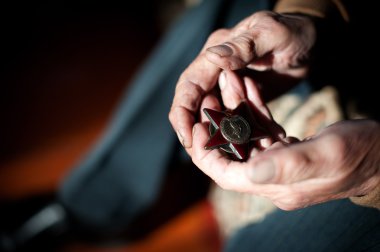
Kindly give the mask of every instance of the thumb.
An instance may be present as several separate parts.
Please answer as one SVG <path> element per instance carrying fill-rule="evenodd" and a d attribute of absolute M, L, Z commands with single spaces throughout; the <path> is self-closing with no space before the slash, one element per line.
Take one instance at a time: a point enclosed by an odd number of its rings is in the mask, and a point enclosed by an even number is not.
<path fill-rule="evenodd" d="M 225 70 L 235 70 L 243 68 L 252 62 L 252 60 L 256 57 L 255 48 L 255 43 L 253 38 L 253 34 L 246 33 L 242 33 L 226 42 L 212 47 L 209 47 L 206 51 L 206 58 L 211 62 Z"/>
<path fill-rule="evenodd" d="M 310 140 L 310 141 L 300 142 L 294 144 L 288 145 L 283 144 L 272 149 L 271 148 L 257 155 L 254 159 L 251 168 L 246 170 L 248 176 L 252 182 L 262 184 L 291 184 L 319 176 L 323 169 L 318 169 L 323 162 L 327 162 L 319 154 L 318 145 L 314 140 Z"/>

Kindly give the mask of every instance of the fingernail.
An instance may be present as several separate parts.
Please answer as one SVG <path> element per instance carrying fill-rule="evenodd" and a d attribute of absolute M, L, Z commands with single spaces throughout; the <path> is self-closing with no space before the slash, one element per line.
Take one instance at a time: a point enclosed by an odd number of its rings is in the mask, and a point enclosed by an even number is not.
<path fill-rule="evenodd" d="M 270 159 L 263 159 L 254 164 L 254 167 L 248 170 L 247 170 L 249 174 L 248 175 L 251 181 L 255 183 L 264 183 L 268 182 L 274 177 L 275 173 L 275 167 L 274 162 Z"/>
<path fill-rule="evenodd" d="M 177 136 L 179 140 L 183 147 L 184 145 L 184 139 L 181 133 L 177 130 L 177 132 L 176 130 Z"/>
<path fill-rule="evenodd" d="M 261 140 L 260 143 L 263 148 L 267 148 L 271 146 L 272 142 L 273 142 L 272 139 L 268 138 L 265 138 Z"/>
<path fill-rule="evenodd" d="M 220 73 L 219 78 L 219 86 L 222 91 L 224 88 L 225 88 L 227 80 L 226 79 L 226 74 L 224 71 Z"/>
<path fill-rule="evenodd" d="M 232 55 L 233 54 L 233 50 L 228 46 L 223 44 L 223 45 L 214 46 L 207 49 L 207 51 L 217 54 L 221 57 L 227 57 Z"/>

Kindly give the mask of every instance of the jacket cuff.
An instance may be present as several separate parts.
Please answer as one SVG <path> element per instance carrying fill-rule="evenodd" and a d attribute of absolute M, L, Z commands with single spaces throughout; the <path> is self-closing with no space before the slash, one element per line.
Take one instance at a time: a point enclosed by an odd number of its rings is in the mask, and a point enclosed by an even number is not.
<path fill-rule="evenodd" d="M 379 209 L 380 209 L 380 185 L 378 185 L 375 189 L 368 194 L 364 196 L 356 197 L 351 197 L 350 200 L 354 203 L 362 206 L 373 207 Z"/>
<path fill-rule="evenodd" d="M 308 1 L 302 0 L 278 0 L 274 8 L 274 12 L 285 13 L 300 13 L 322 18 L 325 18 L 332 14 L 332 13 L 337 11 L 343 19 L 347 22 L 349 21 L 349 16 L 347 11 L 341 0 L 306 0 Z"/>

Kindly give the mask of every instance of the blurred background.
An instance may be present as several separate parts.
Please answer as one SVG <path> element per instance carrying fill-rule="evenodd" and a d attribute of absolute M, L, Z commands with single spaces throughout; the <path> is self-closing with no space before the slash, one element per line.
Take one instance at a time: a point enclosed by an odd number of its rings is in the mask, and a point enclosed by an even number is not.
<path fill-rule="evenodd" d="M 170 0 L 145 0 L 118 2 L 114 1 L 82 2 L 54 1 L 40 2 L 32 1 L 24 3 L 13 1 L 2 3 L 0 19 L 2 47 L 0 59 L 2 63 L 0 79 L 1 87 L 0 109 L 1 113 L 0 150 L 0 231 L 5 231 L 12 226 L 16 226 L 24 220 L 25 216 L 51 197 L 66 174 L 99 138 L 129 81 L 173 21 L 187 8 L 198 1 Z M 216 224 L 213 218 L 211 205 L 206 201 L 201 199 L 161 224 L 146 236 L 127 246 L 120 244 L 105 246 L 76 242 L 62 245 L 57 251 L 219 251 L 219 238 Z"/>

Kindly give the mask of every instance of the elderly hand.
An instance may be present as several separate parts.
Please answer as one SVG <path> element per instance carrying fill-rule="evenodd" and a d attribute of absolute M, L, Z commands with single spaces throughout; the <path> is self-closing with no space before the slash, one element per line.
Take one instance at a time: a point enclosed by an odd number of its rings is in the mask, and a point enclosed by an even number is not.
<path fill-rule="evenodd" d="M 367 194 L 380 183 L 379 157 L 380 143 L 380 124 L 374 121 L 366 120 L 344 121 L 326 128 L 313 137 L 302 141 L 292 138 L 284 138 L 284 132 L 273 120 L 260 94 L 267 88 L 267 83 L 261 82 L 261 89 L 259 93 L 257 77 L 262 73 L 274 74 L 296 78 L 303 78 L 307 72 L 307 61 L 315 41 L 315 29 L 311 20 L 306 17 L 293 15 L 281 15 L 271 12 L 259 12 L 244 20 L 231 30 L 220 30 L 211 35 L 204 48 L 194 61 L 181 76 L 178 82 L 170 116 L 170 120 L 180 139 L 197 166 L 223 188 L 242 192 L 246 192 L 267 197 L 282 209 L 291 210 L 330 200 Z M 273 137 L 278 141 L 261 153 L 254 149 L 246 162 L 230 161 L 221 151 L 203 149 L 209 137 L 207 119 L 201 114 L 200 118 L 196 118 L 202 108 L 222 109 L 222 105 L 230 109 L 234 108 L 243 100 L 248 100 L 252 108 L 266 119 Z M 244 69 L 259 71 L 249 77 L 240 78 L 232 70 Z M 215 95 L 218 77 L 222 104 Z M 281 89 L 282 82 L 278 82 L 275 89 Z"/>
<path fill-rule="evenodd" d="M 315 41 L 315 29 L 311 19 L 304 16 L 290 15 L 282 15 L 272 12 L 264 11 L 258 12 L 247 18 L 231 29 L 222 29 L 215 32 L 210 36 L 203 49 L 197 57 L 182 74 L 177 84 L 176 90 L 169 117 L 170 121 L 182 144 L 191 156 L 193 143 L 192 130 L 195 123 L 201 119 L 195 117 L 199 114 L 201 104 L 205 104 L 209 107 L 220 109 L 221 105 L 214 94 L 217 81 L 222 70 L 234 70 L 246 68 L 279 76 L 295 78 L 305 77 L 307 70 L 306 62 L 309 57 L 310 51 Z M 280 80 L 275 88 L 280 89 L 283 84 Z M 261 83 L 264 91 L 267 83 Z"/>
<path fill-rule="evenodd" d="M 193 138 L 193 147 L 192 158 L 194 163 L 220 186 L 225 189 L 255 194 L 269 198 L 277 206 L 285 210 L 291 210 L 331 200 L 367 194 L 380 184 L 379 154 L 380 148 L 380 123 L 369 120 L 353 120 L 336 123 L 326 128 L 316 135 L 303 141 L 299 141 L 293 138 L 285 138 L 275 143 L 262 152 L 252 151 L 251 156 L 246 162 L 231 161 L 222 152 L 215 150 L 210 151 L 203 148 L 209 137 L 207 122 L 201 122 L 194 125 Z M 247 97 L 253 106 L 269 117 L 269 112 L 258 94 L 257 88 L 252 80 L 246 77 L 243 81 L 247 91 Z M 237 91 L 232 97 L 230 92 L 222 92 L 223 100 L 226 104 L 237 103 L 240 99 Z M 224 89 L 239 90 L 228 86 L 238 86 L 234 75 L 227 73 L 229 81 Z"/>
<path fill-rule="evenodd" d="M 353 196 L 366 195 L 380 183 L 380 172 L 379 168 L 380 158 L 378 154 L 380 147 L 380 126 L 377 122 L 365 120 L 361 121 L 348 121 L 335 124 L 325 129 L 319 134 L 311 139 L 287 145 L 279 141 L 265 151 L 260 153 L 246 162 L 236 162 L 225 159 L 217 152 L 207 152 L 201 149 L 207 139 L 207 130 L 205 126 L 200 124 L 196 125 L 194 137 L 200 141 L 195 141 L 193 160 L 196 165 L 213 179 L 223 188 L 241 192 L 246 192 L 266 197 L 281 209 L 292 210 L 335 199 L 345 198 Z"/>

